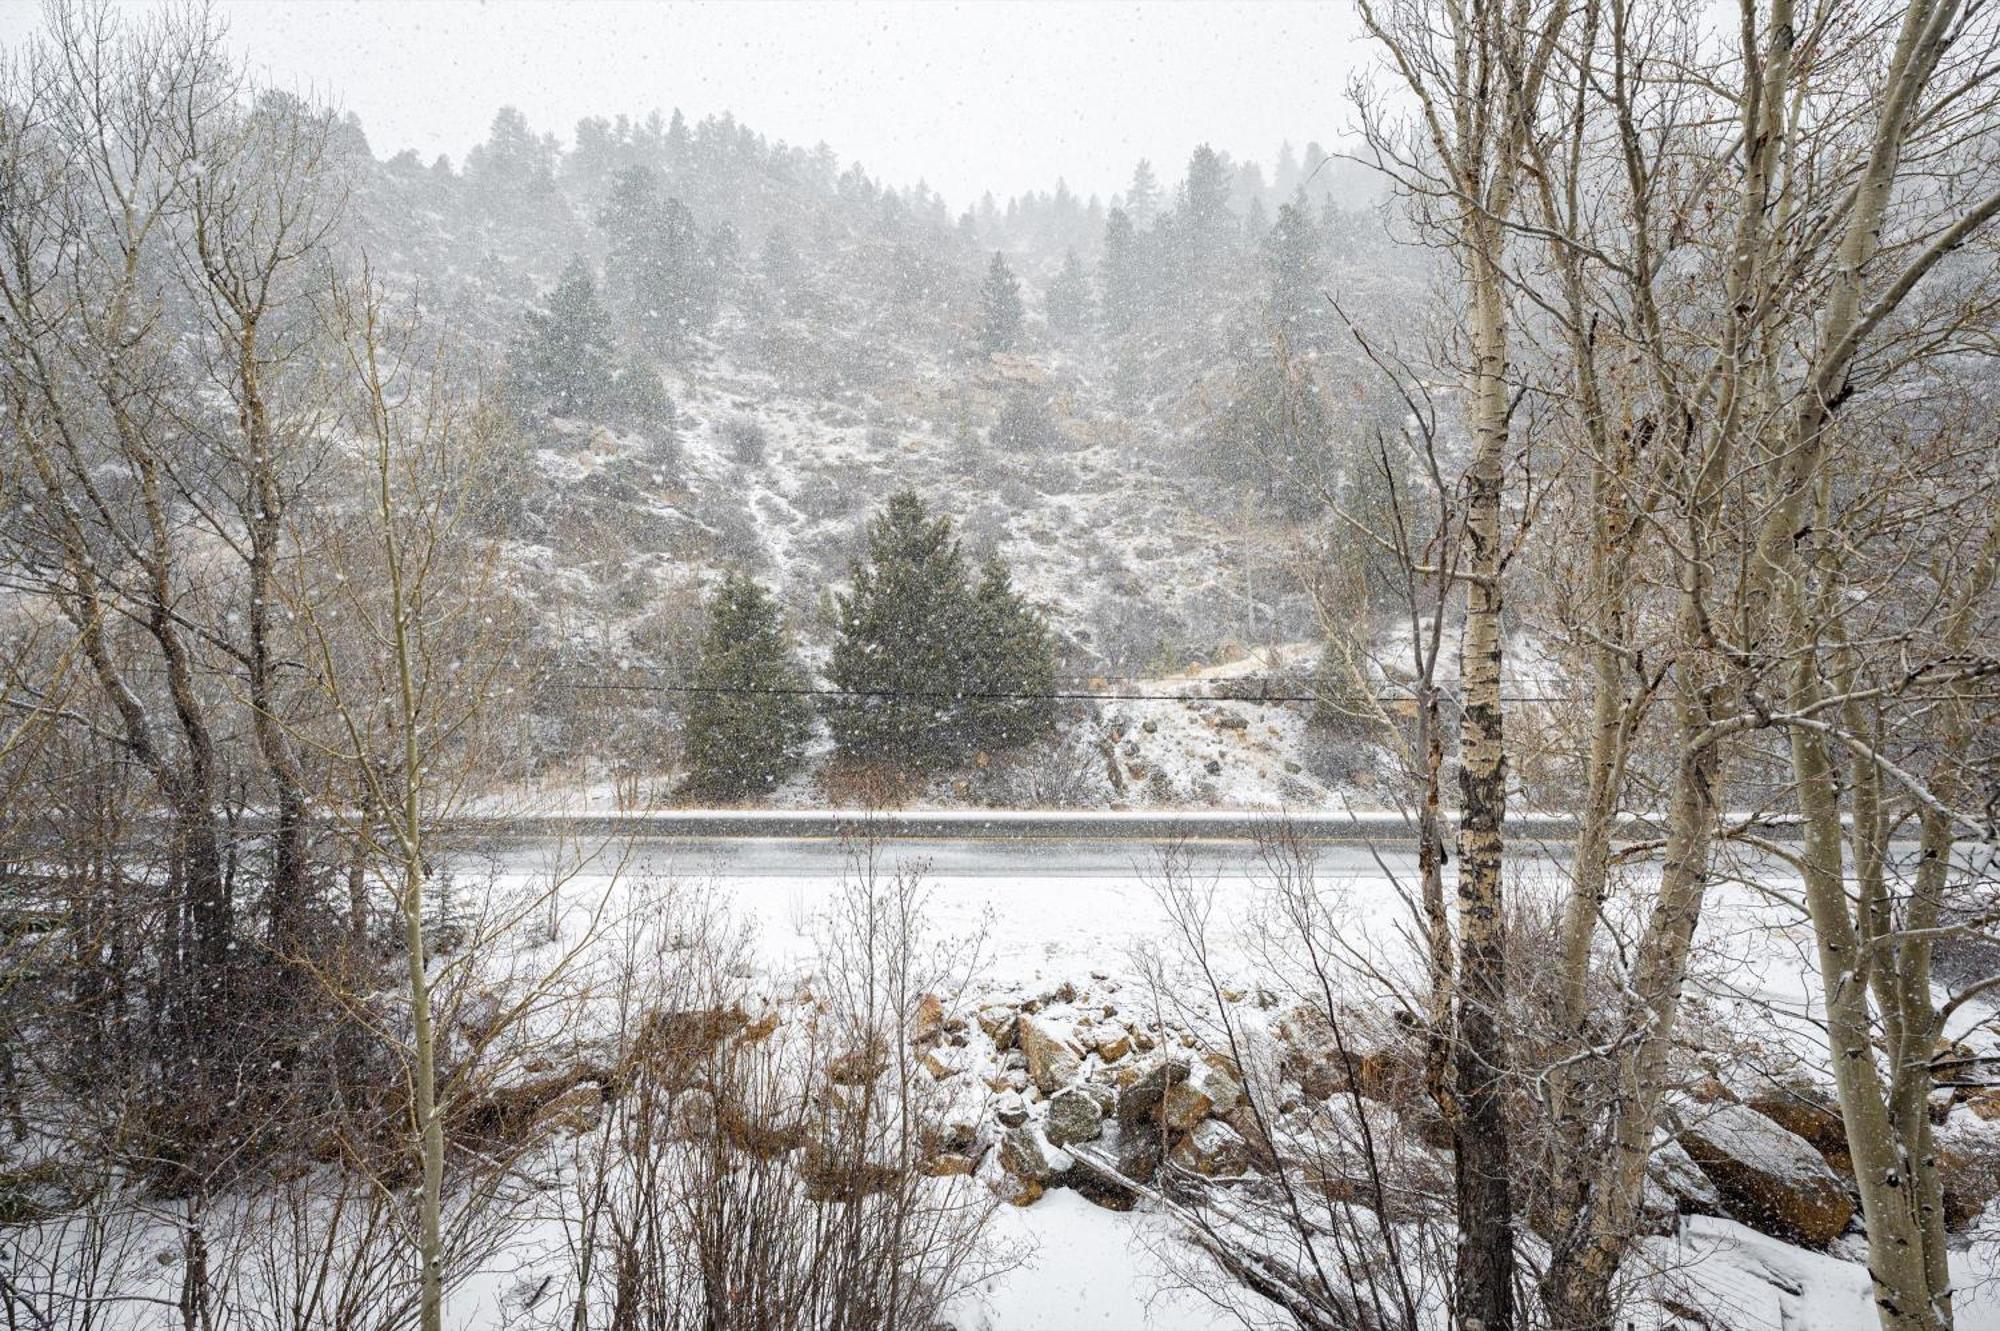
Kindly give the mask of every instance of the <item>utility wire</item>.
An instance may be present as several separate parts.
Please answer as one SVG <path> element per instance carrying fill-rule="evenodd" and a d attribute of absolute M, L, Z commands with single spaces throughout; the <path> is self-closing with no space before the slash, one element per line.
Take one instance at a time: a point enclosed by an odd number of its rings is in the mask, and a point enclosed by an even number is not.
<path fill-rule="evenodd" d="M 761 688 L 738 686 L 551 679 L 545 683 L 582 691 L 638 692 L 692 695 L 789 696 L 925 701 L 1121 701 L 1267 703 L 1319 703 L 1321 695 L 1314 693 L 1259 692 L 1242 694 L 1232 692 L 1218 693 L 1114 692 L 1074 690 L 1033 691 L 981 691 L 850 689 L 810 685 Z M 1504 695 L 1502 701 L 1514 703 L 1575 701 L 1580 695 L 1557 694 Z M 1374 694 L 1376 702 L 1414 701 L 1411 693 Z M 1241 678 L 1220 683 L 1241 684 Z"/>

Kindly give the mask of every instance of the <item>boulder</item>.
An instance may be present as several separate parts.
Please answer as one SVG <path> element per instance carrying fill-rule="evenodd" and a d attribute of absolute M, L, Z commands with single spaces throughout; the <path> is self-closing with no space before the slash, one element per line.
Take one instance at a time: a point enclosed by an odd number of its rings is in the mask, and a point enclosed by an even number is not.
<path fill-rule="evenodd" d="M 918 1000 L 910 1024 L 910 1038 L 913 1044 L 920 1045 L 937 1040 L 943 1034 L 944 1018 L 942 1000 L 935 994 L 925 993 Z"/>
<path fill-rule="evenodd" d="M 997 1094 L 1011 1092 L 1019 1093 L 1027 1088 L 1028 1082 L 1025 1071 L 1018 1069 L 1007 1069 L 998 1071 L 986 1077 L 985 1081 L 989 1089 Z"/>
<path fill-rule="evenodd" d="M 1220 1119 L 1204 1119 L 1193 1131 L 1178 1139 L 1167 1158 L 1179 1168 L 1204 1177 L 1239 1176 L 1248 1170 L 1250 1151 L 1242 1136 Z"/>
<path fill-rule="evenodd" d="M 1094 1140 L 1102 1134 L 1103 1111 L 1096 1097 L 1086 1087 L 1078 1086 L 1060 1091 L 1050 1099 L 1046 1119 L 1046 1133 L 1050 1142 L 1059 1147 Z"/>
<path fill-rule="evenodd" d="M 966 1070 L 970 1065 L 970 1056 L 963 1047 L 943 1045 L 925 1051 L 922 1062 L 934 1080 L 946 1081 Z"/>
<path fill-rule="evenodd" d="M 828 1065 L 828 1077 L 833 1084 L 843 1086 L 860 1086 L 869 1084 L 882 1075 L 886 1068 L 886 1052 L 878 1048 L 863 1048 L 845 1052 L 831 1059 Z"/>
<path fill-rule="evenodd" d="M 1137 1205 L 1141 1195 L 1118 1180 L 1122 1179 L 1137 1187 L 1152 1183 L 1162 1163 L 1160 1131 L 1151 1125 L 1129 1127 L 1113 1122 L 1106 1124 L 1101 1139 L 1076 1151 L 1076 1163 L 1067 1180 L 1071 1188 L 1098 1206 L 1117 1211 L 1129 1211 Z M 1115 1171 L 1116 1178 L 1106 1175 L 1105 1170 Z"/>
<path fill-rule="evenodd" d="M 952 1152 L 941 1152 L 924 1161 L 921 1167 L 923 1174 L 932 1177 L 970 1175 L 974 1172 L 975 1162 L 970 1156 Z"/>
<path fill-rule="evenodd" d="M 993 1042 L 996 1050 L 1004 1051 L 1014 1046 L 1018 1014 L 1014 1008 L 996 1004 L 980 1008 L 975 1017 L 980 1028 Z"/>
<path fill-rule="evenodd" d="M 1279 1162 L 1277 1153 L 1247 1098 L 1231 1110 L 1219 1116 L 1220 1121 L 1227 1123 L 1243 1140 L 1248 1150 L 1249 1162 L 1252 1166 L 1265 1172 L 1276 1172 Z"/>
<path fill-rule="evenodd" d="M 1027 1121 L 1029 1115 L 1026 1105 L 1018 1091 L 1008 1090 L 999 1095 L 995 1102 L 994 1112 L 996 1120 L 1004 1126 L 1010 1128 L 1019 1126 Z"/>
<path fill-rule="evenodd" d="M 1073 1167 L 1074 1161 L 1068 1153 L 1052 1143 L 1038 1125 L 1024 1124 L 1008 1130 L 1001 1140 L 999 1158 L 1001 1166 L 1009 1173 L 1024 1181 L 1046 1186 L 1062 1178 Z"/>
<path fill-rule="evenodd" d="M 1679 1132 L 1676 1140 L 1715 1185 L 1734 1217 L 1773 1236 L 1821 1249 L 1846 1229 L 1855 1208 L 1842 1181 L 1810 1142 L 1746 1105 L 1717 1102 Z"/>
<path fill-rule="evenodd" d="M 1170 1087 L 1165 1095 L 1160 1112 L 1161 1123 L 1175 1132 L 1190 1132 L 1201 1122 L 1212 1115 L 1225 1114 L 1234 1109 L 1241 1099 L 1241 1087 L 1226 1059 L 1216 1055 L 1208 1055 L 1193 1061 L 1188 1077 Z"/>
<path fill-rule="evenodd" d="M 1648 1164 L 1641 1210 L 1658 1232 L 1669 1232 L 1680 1215 L 1720 1215 L 1723 1211 L 1723 1200 L 1718 1189 L 1678 1142 L 1664 1135 L 1657 1140 Z"/>
<path fill-rule="evenodd" d="M 1126 1057 L 1133 1047 L 1129 1032 L 1113 1027 L 1100 1033 L 1096 1042 L 1096 1052 L 1105 1063 L 1114 1063 Z"/>
<path fill-rule="evenodd" d="M 1188 1060 L 1167 1056 L 1137 1071 L 1118 1098 L 1117 1117 L 1122 1124 L 1133 1125 L 1151 1121 L 1162 1105 L 1170 1088 L 1185 1080 L 1191 1074 Z"/>
<path fill-rule="evenodd" d="M 1082 1052 L 1066 1028 L 1060 1024 L 1037 1016 L 1023 1015 L 1017 1023 L 1017 1038 L 1026 1060 L 1030 1080 L 1045 1093 L 1053 1093 L 1074 1080 L 1081 1069 Z"/>
<path fill-rule="evenodd" d="M 1852 1161 L 1843 1120 L 1837 1108 L 1828 1097 L 1813 1089 L 1781 1087 L 1759 1093 L 1744 1102 L 1752 1109 L 1809 1142 L 1836 1171 L 1852 1174 Z"/>

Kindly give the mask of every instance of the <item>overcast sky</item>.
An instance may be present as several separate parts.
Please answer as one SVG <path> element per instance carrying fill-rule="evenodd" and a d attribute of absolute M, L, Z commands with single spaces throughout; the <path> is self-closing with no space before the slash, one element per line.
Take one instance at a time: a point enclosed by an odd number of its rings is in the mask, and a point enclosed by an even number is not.
<path fill-rule="evenodd" d="M 1121 189 L 1136 158 L 1150 156 L 1164 181 L 1177 177 L 1190 149 L 1200 141 L 1269 164 L 1283 139 L 1336 141 L 1351 119 L 1344 95 L 1347 73 L 1362 56 L 1347 5 L 1322 3 L 842 3 L 670 4 L 628 0 L 224 0 L 219 7 L 257 72 L 283 85 L 314 88 L 359 115 L 379 157 L 407 147 L 460 161 L 503 103 L 520 107 L 534 127 L 568 140 L 579 117 L 682 108 L 692 120 L 727 109 L 771 139 L 827 144 L 880 179 L 903 186 L 924 177 L 958 207 L 990 188 L 999 196 L 1052 185 L 1060 174 L 1081 194 Z M 38 0 L 0 0 L 0 36 L 11 43 L 39 23 Z"/>

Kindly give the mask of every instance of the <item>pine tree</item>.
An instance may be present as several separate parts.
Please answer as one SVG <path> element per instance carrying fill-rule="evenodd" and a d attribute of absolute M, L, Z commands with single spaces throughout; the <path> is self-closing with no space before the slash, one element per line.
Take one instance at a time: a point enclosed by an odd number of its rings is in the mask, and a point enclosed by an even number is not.
<path fill-rule="evenodd" d="M 1072 337 L 1083 331 L 1088 324 L 1090 312 L 1090 295 L 1085 271 L 1075 249 L 1067 251 L 1062 269 L 1049 287 L 1045 297 L 1046 316 L 1051 330 L 1059 336 Z"/>
<path fill-rule="evenodd" d="M 658 371 L 643 358 L 632 354 L 621 361 L 607 386 L 602 403 L 621 425 L 646 431 L 659 443 L 672 444 L 677 426 L 676 411 Z"/>
<path fill-rule="evenodd" d="M 842 754 L 920 771 L 961 761 L 973 752 L 1016 746 L 1044 731 L 1051 713 L 1054 672 L 1053 638 L 1044 618 L 1013 590 L 1005 564 L 991 559 L 974 589 L 948 519 L 931 517 L 914 491 L 893 495 L 886 510 L 868 528 L 868 560 L 854 569 L 852 590 L 836 598 L 840 627 L 829 674 L 840 694 L 826 712 Z"/>
<path fill-rule="evenodd" d="M 836 743 L 845 755 L 911 767 L 952 761 L 962 753 L 966 714 L 964 694 L 966 650 L 976 631 L 964 560 L 947 518 L 932 518 L 914 491 L 904 490 L 891 497 L 885 512 L 868 525 L 866 562 L 853 567 L 851 591 L 837 596 L 838 632 L 828 674 L 841 694 L 831 701 L 826 713 Z"/>
<path fill-rule="evenodd" d="M 1190 260 L 1199 266 L 1208 261 L 1232 227 L 1229 205 L 1230 191 L 1230 172 L 1225 160 L 1207 144 L 1201 144 L 1191 155 L 1180 207 L 1183 239 L 1190 248 Z"/>
<path fill-rule="evenodd" d="M 812 712 L 803 691 L 804 676 L 792 660 L 775 603 L 757 582 L 737 572 L 727 577 L 709 604 L 709 620 L 694 675 L 695 690 L 686 709 L 685 726 L 689 792 L 708 798 L 738 798 L 767 794 L 796 771 L 813 726 Z"/>
<path fill-rule="evenodd" d="M 710 326 L 714 318 L 718 281 L 716 257 L 685 205 L 660 193 L 658 176 L 648 168 L 635 166 L 619 172 L 597 220 L 608 240 L 607 285 L 616 306 L 630 319 L 642 345 L 656 353 L 671 352 Z"/>
<path fill-rule="evenodd" d="M 982 349 L 990 354 L 1012 349 L 1018 340 L 1024 311 L 1019 282 L 1000 252 L 996 251 L 981 289 L 981 312 L 980 341 Z"/>
<path fill-rule="evenodd" d="M 612 378 L 612 340 L 609 319 L 600 302 L 588 268 L 580 256 L 571 259 L 543 309 L 529 311 L 516 350 L 516 373 L 520 392 L 528 404 L 557 416 L 585 415 L 598 406 Z"/>
<path fill-rule="evenodd" d="M 1320 233 L 1304 209 L 1295 204 L 1282 205 L 1277 221 L 1264 241 L 1264 260 L 1268 283 L 1268 308 L 1271 325 L 1293 352 L 1312 348 L 1316 341 L 1322 300 L 1320 289 Z"/>
<path fill-rule="evenodd" d="M 1125 199 L 1125 211 L 1139 229 L 1150 228 L 1158 215 L 1159 189 L 1154 171 L 1149 160 L 1141 158 L 1137 163 Z"/>
<path fill-rule="evenodd" d="M 1123 209 L 1114 209 L 1107 218 L 1103 250 L 1099 268 L 1104 326 L 1113 334 L 1128 332 L 1137 321 L 1143 302 L 1143 279 L 1138 238 L 1129 216 Z"/>
<path fill-rule="evenodd" d="M 987 561 L 973 603 L 974 637 L 969 662 L 969 741 L 981 748 L 1003 748 L 1017 746 L 1044 732 L 1053 721 L 1055 673 L 1053 643 L 1046 621 L 1012 586 L 1009 570 L 997 555 Z"/>

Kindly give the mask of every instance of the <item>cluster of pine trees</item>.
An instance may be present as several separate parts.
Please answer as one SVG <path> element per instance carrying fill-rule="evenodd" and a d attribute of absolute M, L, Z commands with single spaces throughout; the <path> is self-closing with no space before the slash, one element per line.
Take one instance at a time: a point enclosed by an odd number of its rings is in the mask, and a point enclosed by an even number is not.
<path fill-rule="evenodd" d="M 1044 616 L 1015 589 L 1005 562 L 994 556 L 973 576 L 949 518 L 931 514 L 914 490 L 897 492 L 868 527 L 866 558 L 853 565 L 850 590 L 836 596 L 838 619 L 826 690 L 816 692 L 790 649 L 775 600 L 747 575 L 730 574 L 713 597 L 685 720 L 688 792 L 698 798 L 731 799 L 768 794 L 798 770 L 814 728 L 813 693 L 817 692 L 840 759 L 916 776 L 960 765 L 976 754 L 1017 747 L 1045 732 L 1053 719 L 1054 641 Z"/>

